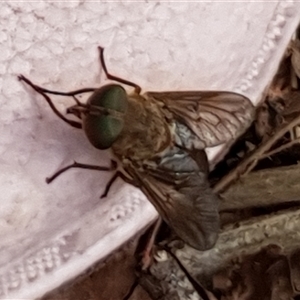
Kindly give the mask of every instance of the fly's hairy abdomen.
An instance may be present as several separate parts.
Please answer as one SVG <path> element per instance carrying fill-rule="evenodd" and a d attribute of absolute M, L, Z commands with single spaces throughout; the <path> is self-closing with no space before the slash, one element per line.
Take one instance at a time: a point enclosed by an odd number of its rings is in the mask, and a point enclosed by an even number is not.
<path fill-rule="evenodd" d="M 155 207 L 166 223 L 173 229 L 177 236 L 196 249 L 201 250 L 212 248 L 216 241 L 219 229 L 219 217 L 218 213 L 219 197 L 213 192 L 208 183 L 206 170 L 202 165 L 202 160 L 197 161 L 186 152 L 174 146 L 160 158 L 157 157 L 156 164 L 150 161 L 146 161 L 141 165 L 136 165 L 136 161 L 128 164 L 124 164 L 127 171 L 140 184 L 140 188 Z"/>

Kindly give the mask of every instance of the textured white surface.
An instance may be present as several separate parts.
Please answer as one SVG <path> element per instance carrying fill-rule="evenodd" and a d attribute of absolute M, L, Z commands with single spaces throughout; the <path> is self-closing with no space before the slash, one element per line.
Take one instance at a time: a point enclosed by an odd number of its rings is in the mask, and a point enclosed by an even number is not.
<path fill-rule="evenodd" d="M 0 4 L 0 62 L 1 111 L 0 120 L 1 136 L 0 141 L 1 165 L 0 184 L 1 188 L 0 219 L 0 299 L 14 299 L 19 298 L 26 299 L 38 297 L 82 271 L 117 247 L 155 218 L 156 212 L 139 191 L 120 182 L 114 185 L 108 199 L 98 199 L 111 174 L 81 170 L 73 170 L 66 173 L 50 185 L 45 184 L 45 178 L 74 159 L 78 162 L 109 165 L 109 153 L 91 148 L 82 131 L 73 129 L 58 119 L 52 112 L 42 98 L 16 79 L 17 74 L 22 73 L 36 83 L 50 89 L 65 91 L 91 86 L 99 86 L 105 79 L 99 68 L 97 46 L 104 46 L 106 61 L 110 72 L 139 84 L 145 90 L 228 90 L 241 92 L 256 103 L 277 68 L 281 56 L 299 20 L 300 4 L 292 1 L 266 2 L 206 2 L 196 3 L 188 2 L 166 3 L 116 2 L 100 3 L 79 1 L 65 2 L 9 2 Z M 62 112 L 73 101 L 63 97 L 53 97 Z"/>

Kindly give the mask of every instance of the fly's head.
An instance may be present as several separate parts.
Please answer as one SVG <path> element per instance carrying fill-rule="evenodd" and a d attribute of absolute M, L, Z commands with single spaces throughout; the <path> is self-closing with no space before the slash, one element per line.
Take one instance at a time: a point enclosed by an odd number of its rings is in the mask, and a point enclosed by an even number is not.
<path fill-rule="evenodd" d="M 83 128 L 87 137 L 93 146 L 99 149 L 109 149 L 117 139 L 122 131 L 124 126 L 124 116 L 127 110 L 128 101 L 126 92 L 122 86 L 115 84 L 109 84 L 98 89 L 91 95 L 86 104 L 79 103 L 69 108 L 66 112 L 73 114 L 82 120 Z"/>

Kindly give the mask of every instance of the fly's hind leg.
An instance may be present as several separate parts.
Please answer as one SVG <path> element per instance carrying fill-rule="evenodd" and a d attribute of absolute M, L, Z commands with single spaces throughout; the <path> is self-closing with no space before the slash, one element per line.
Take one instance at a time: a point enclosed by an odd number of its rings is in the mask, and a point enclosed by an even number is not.
<path fill-rule="evenodd" d="M 162 218 L 160 217 L 157 218 L 155 222 L 152 229 L 149 237 L 143 251 L 142 255 L 141 264 L 141 268 L 143 271 L 147 270 L 150 266 L 153 260 L 153 251 L 155 243 L 155 241 L 159 231 L 162 224 Z"/>

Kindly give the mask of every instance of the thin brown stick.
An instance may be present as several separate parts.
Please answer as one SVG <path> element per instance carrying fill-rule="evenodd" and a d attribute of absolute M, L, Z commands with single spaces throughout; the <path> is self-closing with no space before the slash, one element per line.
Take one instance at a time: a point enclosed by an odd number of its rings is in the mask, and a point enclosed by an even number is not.
<path fill-rule="evenodd" d="M 123 298 L 122 300 L 129 300 L 133 294 L 135 290 L 139 284 L 139 280 L 138 277 L 136 277 L 133 283 L 129 289 L 127 293 Z"/>
<path fill-rule="evenodd" d="M 255 167 L 257 163 L 262 157 L 274 144 L 276 142 L 286 134 L 287 132 L 300 123 L 300 116 L 298 116 L 289 123 L 280 128 L 271 138 L 262 144 L 249 156 L 244 159 L 235 169 L 230 172 L 219 181 L 214 187 L 214 192 L 219 193 L 227 188 L 231 184 L 239 178 L 240 176 L 245 174 L 245 172 L 249 173 Z"/>
<path fill-rule="evenodd" d="M 260 159 L 266 158 L 282 151 L 294 145 L 294 144 L 298 144 L 300 142 L 300 138 L 297 138 L 293 140 L 273 150 L 266 153 L 267 154 L 262 155 Z"/>

